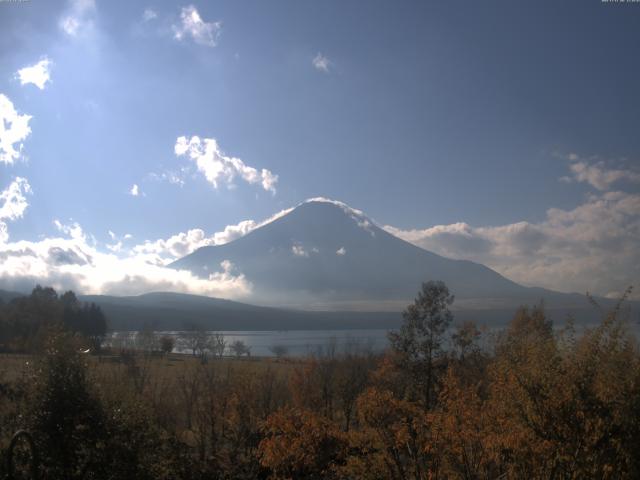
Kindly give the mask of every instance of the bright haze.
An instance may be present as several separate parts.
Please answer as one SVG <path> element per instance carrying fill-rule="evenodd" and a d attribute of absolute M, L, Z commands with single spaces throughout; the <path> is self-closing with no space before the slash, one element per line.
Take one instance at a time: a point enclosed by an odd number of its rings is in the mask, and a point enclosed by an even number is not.
<path fill-rule="evenodd" d="M 489 2 L 295 1 L 135 2 L 96 0 L 50 1 L 0 2 L 0 289 L 26 291 L 37 283 L 87 294 L 133 295 L 157 291 L 172 291 L 277 305 L 378 308 L 381 302 L 405 302 L 424 279 L 444 280 L 461 299 L 533 298 L 545 289 L 617 297 L 630 285 L 640 285 L 640 63 L 630 46 L 640 43 L 640 9 L 636 5 L 578 1 L 554 2 Z"/>

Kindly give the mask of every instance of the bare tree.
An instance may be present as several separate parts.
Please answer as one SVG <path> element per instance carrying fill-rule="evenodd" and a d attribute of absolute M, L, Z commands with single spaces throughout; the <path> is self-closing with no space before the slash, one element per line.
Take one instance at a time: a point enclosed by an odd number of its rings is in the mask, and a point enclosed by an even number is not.
<path fill-rule="evenodd" d="M 145 325 L 142 330 L 138 332 L 135 338 L 136 340 L 136 347 L 141 350 L 147 353 L 157 350 L 158 346 L 158 340 L 157 336 L 153 330 L 149 325 Z"/>
<path fill-rule="evenodd" d="M 123 351 L 127 350 L 132 349 L 133 345 L 132 344 L 131 332 L 125 331 L 118 332 L 114 332 L 110 340 L 111 348 L 115 351 Z"/>
<path fill-rule="evenodd" d="M 232 343 L 230 347 L 236 356 L 236 357 L 240 357 L 244 355 L 250 356 L 250 347 L 249 347 L 241 340 L 237 340 Z"/>
<path fill-rule="evenodd" d="M 289 350 L 287 346 L 283 345 L 274 345 L 270 347 L 269 348 L 270 352 L 274 355 L 279 359 L 283 358 L 284 357 L 288 354 Z"/>
<path fill-rule="evenodd" d="M 216 332 L 208 335 L 207 344 L 208 349 L 215 357 L 222 358 L 227 347 L 227 343 L 223 334 L 218 332 Z"/>
<path fill-rule="evenodd" d="M 208 346 L 208 333 L 201 326 L 192 326 L 192 328 L 180 334 L 179 341 L 181 347 L 186 350 L 190 350 L 193 356 L 202 356 L 206 353 Z"/>

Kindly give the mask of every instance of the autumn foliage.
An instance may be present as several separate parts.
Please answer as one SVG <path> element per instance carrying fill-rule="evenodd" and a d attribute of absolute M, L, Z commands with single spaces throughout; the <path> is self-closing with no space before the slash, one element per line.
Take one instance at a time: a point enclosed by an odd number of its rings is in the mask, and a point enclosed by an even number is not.
<path fill-rule="evenodd" d="M 355 403 L 353 428 L 340 430 L 339 412 L 328 415 L 321 395 L 328 389 L 317 373 L 326 359 L 317 359 L 305 365 L 293 382 L 293 398 L 315 409 L 314 413 L 283 409 L 270 416 L 263 430 L 266 437 L 259 446 L 262 464 L 272 472 L 270 478 L 314 478 L 306 468 L 313 464 L 313 474 L 322 478 L 403 479 L 520 479 L 639 478 L 640 469 L 640 355 L 636 341 L 628 332 L 619 306 L 605 316 L 600 325 L 577 334 L 571 321 L 564 329 L 555 331 L 542 306 L 518 309 L 509 327 L 491 337 L 489 348 L 481 349 L 478 344 L 482 334 L 473 324 L 460 325 L 452 335 L 449 351 L 444 348 L 450 294 L 444 285 L 429 285 L 405 315 L 407 323 L 392 339 L 392 349 L 375 363 Z M 437 301 L 425 298 L 428 294 L 440 296 Z"/>
<path fill-rule="evenodd" d="M 109 366 L 78 356 L 76 346 L 60 348 L 35 362 L 22 377 L 8 381 L 0 368 L 0 421 L 7 432 L 26 425 L 35 432 L 44 454 L 42 470 L 49 478 L 284 479 L 395 479 L 640 479 L 640 350 L 625 324 L 622 302 L 593 328 L 574 327 L 574 322 L 554 326 L 541 305 L 517 310 L 510 324 L 500 331 L 486 332 L 471 323 L 456 324 L 449 308 L 454 299 L 444 284 L 434 281 L 424 286 L 414 304 L 406 310 L 404 327 L 390 336 L 390 349 L 381 356 L 358 344 L 340 349 L 334 344 L 303 359 L 200 359 L 196 357 L 131 355 Z M 0 436 L 0 453 L 6 446 L 7 436 Z"/>

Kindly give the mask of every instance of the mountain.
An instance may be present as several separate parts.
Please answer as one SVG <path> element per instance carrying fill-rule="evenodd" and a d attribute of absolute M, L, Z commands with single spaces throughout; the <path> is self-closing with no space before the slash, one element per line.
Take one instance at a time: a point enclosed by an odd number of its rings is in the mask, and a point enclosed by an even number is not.
<path fill-rule="evenodd" d="M 552 308 L 583 308 L 589 305 L 584 295 L 558 293 L 539 288 L 523 287 L 483 265 L 469 261 L 449 259 L 415 246 L 381 229 L 362 213 L 340 202 L 318 199 L 305 202 L 286 214 L 227 244 L 203 247 L 171 264 L 172 268 L 188 270 L 204 279 L 212 272 L 220 270 L 220 263 L 228 259 L 253 285 L 252 302 L 268 305 L 284 305 L 306 309 L 399 311 L 412 301 L 422 282 L 429 280 L 443 280 L 456 297 L 456 307 L 469 309 L 514 308 L 518 305 L 536 303 L 543 299 Z"/>
<path fill-rule="evenodd" d="M 261 330 L 371 328 L 394 328 L 401 322 L 400 312 L 412 302 L 423 281 L 444 280 L 456 298 L 453 308 L 456 322 L 471 320 L 490 326 L 504 325 L 513 315 L 517 306 L 535 304 L 544 299 L 546 312 L 559 325 L 571 314 L 579 323 L 588 324 L 599 320 L 601 313 L 591 306 L 584 295 L 553 292 L 548 290 L 521 286 L 487 267 L 470 261 L 448 259 L 410 244 L 381 229 L 361 212 L 339 202 L 324 200 L 310 200 L 228 244 L 201 248 L 170 265 L 174 268 L 186 269 L 201 277 L 220 270 L 222 261 L 228 260 L 252 283 L 252 295 L 245 300 L 252 304 L 186 294 L 160 293 L 120 297 L 97 295 L 78 297 L 83 301 L 96 303 L 103 309 L 113 330 L 133 330 L 148 325 L 160 330 L 181 330 L 193 323 L 214 330 Z M 626 302 L 625 307 L 633 322 L 640 318 L 640 302 Z M 0 298 L 6 302 L 22 294 L 0 290 Z M 611 299 L 597 299 L 605 311 L 615 305 Z"/>

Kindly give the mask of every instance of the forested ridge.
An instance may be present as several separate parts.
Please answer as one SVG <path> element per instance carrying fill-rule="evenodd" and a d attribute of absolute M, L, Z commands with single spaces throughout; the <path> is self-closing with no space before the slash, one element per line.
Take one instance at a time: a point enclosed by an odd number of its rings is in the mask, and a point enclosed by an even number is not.
<path fill-rule="evenodd" d="M 30 313 L 28 325 L 38 324 L 37 342 L 23 344 L 28 335 L 16 336 L 9 344 L 32 348 L 29 355 L 4 355 L 0 369 L 0 448 L 4 455 L 12 432 L 23 427 L 33 434 L 43 478 L 148 479 L 521 479 L 636 478 L 640 477 L 640 354 L 637 343 L 627 329 L 623 298 L 614 310 L 603 312 L 600 325 L 579 333 L 570 320 L 555 329 L 541 305 L 517 309 L 510 324 L 498 333 L 489 333 L 470 322 L 457 324 L 450 310 L 455 298 L 442 282 L 427 282 L 404 314 L 402 328 L 389 334 L 390 349 L 380 356 L 355 343 L 343 351 L 330 345 L 305 359 L 234 359 L 125 350 L 91 355 L 81 353 L 99 337 L 93 328 L 79 327 L 65 312 L 66 301 L 44 288 L 34 292 L 31 306 L 3 306 L 2 325 L 17 327 L 19 316 L 7 316 L 7 311 Z M 99 318 L 91 307 L 71 303 L 78 319 Z M 34 321 L 52 305 L 50 320 Z"/>
<path fill-rule="evenodd" d="M 107 332 L 107 320 L 100 307 L 92 302 L 80 302 L 73 291 L 68 291 L 60 295 L 51 287 L 42 287 L 38 284 L 28 296 L 17 296 L 4 303 L 0 298 L 0 351 L 23 352 L 36 352 L 42 350 L 49 329 L 54 326 L 58 326 L 68 332 L 82 336 L 95 349 L 99 348 Z"/>

